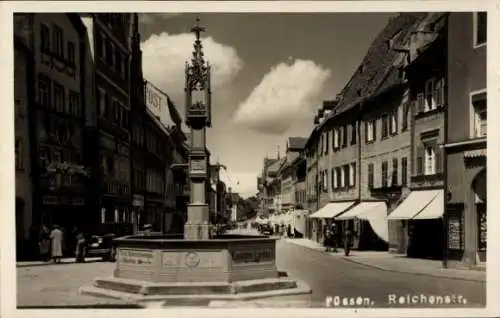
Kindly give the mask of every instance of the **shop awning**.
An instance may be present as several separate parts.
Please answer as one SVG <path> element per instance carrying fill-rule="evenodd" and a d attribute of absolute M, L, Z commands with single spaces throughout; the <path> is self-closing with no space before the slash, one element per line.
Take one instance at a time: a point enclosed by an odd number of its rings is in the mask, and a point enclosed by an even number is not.
<path fill-rule="evenodd" d="M 418 190 L 410 193 L 410 194 L 388 217 L 389 220 L 407 220 L 412 219 L 418 214 L 434 200 L 439 194 L 443 195 L 443 190 Z"/>
<path fill-rule="evenodd" d="M 335 217 L 335 220 L 347 220 L 357 218 L 367 220 L 369 219 L 386 218 L 387 214 L 387 207 L 385 202 L 378 201 L 380 202 L 362 202 L 357 205 L 345 213 Z"/>
<path fill-rule="evenodd" d="M 440 190 L 440 193 L 436 196 L 434 198 L 422 211 L 415 216 L 412 218 L 421 220 L 426 219 L 437 219 L 442 217 L 444 212 L 444 191 Z"/>
<path fill-rule="evenodd" d="M 333 218 L 335 217 L 346 210 L 354 205 L 356 203 L 353 201 L 348 201 L 346 202 L 341 202 L 329 203 L 319 210 L 313 214 L 308 217 L 310 218 Z"/>

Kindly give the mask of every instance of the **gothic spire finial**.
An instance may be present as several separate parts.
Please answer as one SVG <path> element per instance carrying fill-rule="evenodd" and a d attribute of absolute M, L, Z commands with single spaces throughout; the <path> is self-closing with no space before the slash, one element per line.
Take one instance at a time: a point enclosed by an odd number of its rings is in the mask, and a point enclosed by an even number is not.
<path fill-rule="evenodd" d="M 200 40 L 201 33 L 204 32 L 205 32 L 205 27 L 201 27 L 200 24 L 200 19 L 198 18 L 196 18 L 196 24 L 191 30 L 191 32 L 195 34 L 196 38 L 196 40 Z"/>

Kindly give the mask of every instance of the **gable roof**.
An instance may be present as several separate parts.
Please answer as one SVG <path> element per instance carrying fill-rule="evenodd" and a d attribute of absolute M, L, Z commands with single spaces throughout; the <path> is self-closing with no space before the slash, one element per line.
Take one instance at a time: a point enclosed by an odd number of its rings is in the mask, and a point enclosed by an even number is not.
<path fill-rule="evenodd" d="M 287 144 L 287 148 L 290 150 L 300 150 L 304 149 L 308 138 L 302 137 L 289 137 L 288 140 Z"/>

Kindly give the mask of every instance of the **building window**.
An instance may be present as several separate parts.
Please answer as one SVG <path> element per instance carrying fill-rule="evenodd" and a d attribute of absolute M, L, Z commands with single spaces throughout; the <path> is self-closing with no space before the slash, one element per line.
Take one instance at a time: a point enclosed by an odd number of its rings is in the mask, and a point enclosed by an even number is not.
<path fill-rule="evenodd" d="M 320 156 L 322 156 L 324 152 L 324 134 L 322 134 L 320 138 L 320 148 L 319 153 L 320 151 Z"/>
<path fill-rule="evenodd" d="M 110 41 L 110 39 L 106 39 L 108 40 L 105 40 L 105 60 L 107 63 L 109 67 L 113 67 L 114 50 L 113 45 Z"/>
<path fill-rule="evenodd" d="M 401 182 L 403 186 L 406 186 L 407 184 L 407 174 L 408 168 L 407 157 L 403 157 L 401 160 L 401 170 L 402 178 Z"/>
<path fill-rule="evenodd" d="M 396 186 L 398 183 L 398 159 L 394 158 L 393 161 L 392 167 L 391 184 L 392 186 Z"/>
<path fill-rule="evenodd" d="M 327 131 L 325 133 L 325 154 L 328 154 L 330 146 L 329 148 L 329 137 L 330 133 L 331 132 Z"/>
<path fill-rule="evenodd" d="M 337 181 L 339 189 L 340 188 L 344 187 L 344 179 L 342 169 L 340 167 L 336 167 L 338 168 L 335 168 Z"/>
<path fill-rule="evenodd" d="M 435 80 L 436 79 L 432 78 L 428 80 L 427 80 L 425 84 L 425 106 L 424 111 L 431 111 L 435 109 L 436 109 L 437 103 L 436 105 L 435 86 Z"/>
<path fill-rule="evenodd" d="M 323 192 L 327 192 L 328 190 L 328 175 L 327 170 L 324 170 L 323 173 Z"/>
<path fill-rule="evenodd" d="M 78 93 L 70 90 L 69 93 L 69 104 L 68 102 L 69 110 L 69 114 L 76 116 L 80 115 L 80 97 Z"/>
<path fill-rule="evenodd" d="M 105 118 L 106 114 L 106 94 L 102 89 L 98 88 L 97 93 L 97 98 L 99 110 L 99 116 L 103 118 Z"/>
<path fill-rule="evenodd" d="M 48 107 L 50 107 L 51 101 L 51 85 L 50 81 L 47 77 L 40 75 L 38 77 L 38 103 L 43 106 Z"/>
<path fill-rule="evenodd" d="M 122 73 L 122 55 L 119 49 L 116 49 L 115 52 L 115 66 L 117 73 L 121 75 Z"/>
<path fill-rule="evenodd" d="M 351 182 L 350 177 L 351 177 L 350 172 L 350 165 L 348 164 L 342 167 L 344 178 L 344 186 L 347 187 L 351 186 Z"/>
<path fill-rule="evenodd" d="M 476 138 L 487 137 L 487 105 L 486 94 L 478 94 L 472 96 L 473 124 L 472 137 Z"/>
<path fill-rule="evenodd" d="M 54 105 L 55 109 L 59 112 L 64 112 L 65 110 L 65 90 L 63 86 L 57 83 L 54 83 L 53 86 Z"/>
<path fill-rule="evenodd" d="M 42 24 L 41 25 L 40 35 L 41 41 L 41 48 L 42 52 L 49 52 L 50 50 L 50 31 L 48 27 L 46 25 Z"/>
<path fill-rule="evenodd" d="M 356 163 L 352 163 L 348 166 L 350 167 L 349 172 L 349 186 L 354 187 L 356 184 Z"/>
<path fill-rule="evenodd" d="M 402 130 L 403 132 L 408 130 L 409 126 L 409 113 L 411 108 L 410 107 L 411 104 L 407 102 L 403 105 L 403 111 L 402 126 Z"/>
<path fill-rule="evenodd" d="M 390 134 L 392 135 L 397 134 L 398 130 L 398 109 L 395 109 L 392 113 L 391 111 L 390 118 L 389 126 Z"/>
<path fill-rule="evenodd" d="M 127 55 L 123 55 L 120 60 L 122 65 L 121 66 L 121 73 L 122 77 L 126 79 L 127 68 L 126 70 L 127 65 Z"/>
<path fill-rule="evenodd" d="M 357 141 L 357 129 L 356 122 L 353 122 L 351 125 L 351 145 L 355 145 Z"/>
<path fill-rule="evenodd" d="M 436 105 L 437 107 L 441 107 L 444 106 L 445 102 L 445 85 L 444 78 L 442 78 L 437 81 L 435 91 L 435 97 Z"/>
<path fill-rule="evenodd" d="M 425 155 L 424 159 L 425 169 L 425 175 L 434 175 L 436 171 L 435 152 L 434 148 L 428 145 L 425 149 Z"/>
<path fill-rule="evenodd" d="M 349 126 L 346 125 L 342 126 L 342 147 L 346 147 L 347 146 L 348 138 L 348 127 Z"/>
<path fill-rule="evenodd" d="M 335 189 L 338 187 L 337 180 L 335 172 L 335 169 L 333 168 L 332 167 L 331 172 L 332 186 L 331 186 L 333 191 Z"/>
<path fill-rule="evenodd" d="M 18 138 L 16 138 L 15 141 L 15 169 L 17 170 L 21 170 L 24 168 L 23 165 L 23 146 L 22 139 Z"/>
<path fill-rule="evenodd" d="M 381 132 L 381 138 L 383 139 L 387 138 L 387 137 L 389 133 L 389 117 L 387 114 L 383 114 L 381 119 L 382 123 Z"/>
<path fill-rule="evenodd" d="M 486 44 L 487 40 L 487 13 L 485 12 L 475 12 L 474 15 L 474 47 L 482 46 L 482 45 Z"/>
<path fill-rule="evenodd" d="M 375 140 L 376 140 L 376 121 L 374 120 L 368 120 L 366 123 L 365 129 L 366 131 L 366 142 L 371 142 Z"/>
<path fill-rule="evenodd" d="M 374 165 L 372 164 L 368 164 L 368 174 L 367 172 L 368 180 L 368 186 L 369 188 L 373 188 L 374 184 Z"/>
<path fill-rule="evenodd" d="M 67 45 L 68 61 L 71 65 L 74 65 L 75 63 L 75 45 L 73 42 L 69 41 L 68 41 Z"/>
<path fill-rule="evenodd" d="M 382 178 L 381 183 L 382 187 L 387 187 L 388 185 L 388 163 L 389 162 L 386 161 L 382 162 L 381 173 L 382 173 L 381 178 Z"/>
<path fill-rule="evenodd" d="M 333 131 L 334 135 L 333 136 L 333 147 L 335 150 L 339 148 L 340 142 L 339 130 L 336 126 Z"/>
<path fill-rule="evenodd" d="M 64 47 L 63 34 L 63 30 L 58 26 L 54 25 L 53 28 L 53 41 L 54 39 L 53 45 L 54 45 L 53 49 L 53 53 L 58 57 L 64 57 Z"/>

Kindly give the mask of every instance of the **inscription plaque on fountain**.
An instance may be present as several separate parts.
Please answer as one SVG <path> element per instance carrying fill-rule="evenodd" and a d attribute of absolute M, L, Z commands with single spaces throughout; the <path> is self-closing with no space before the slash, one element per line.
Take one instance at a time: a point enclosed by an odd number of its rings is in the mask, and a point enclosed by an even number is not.
<path fill-rule="evenodd" d="M 122 249 L 118 249 L 118 262 L 124 265 L 133 265 L 131 266 L 137 265 L 144 266 L 153 265 L 154 254 L 152 250 L 142 250 Z"/>

